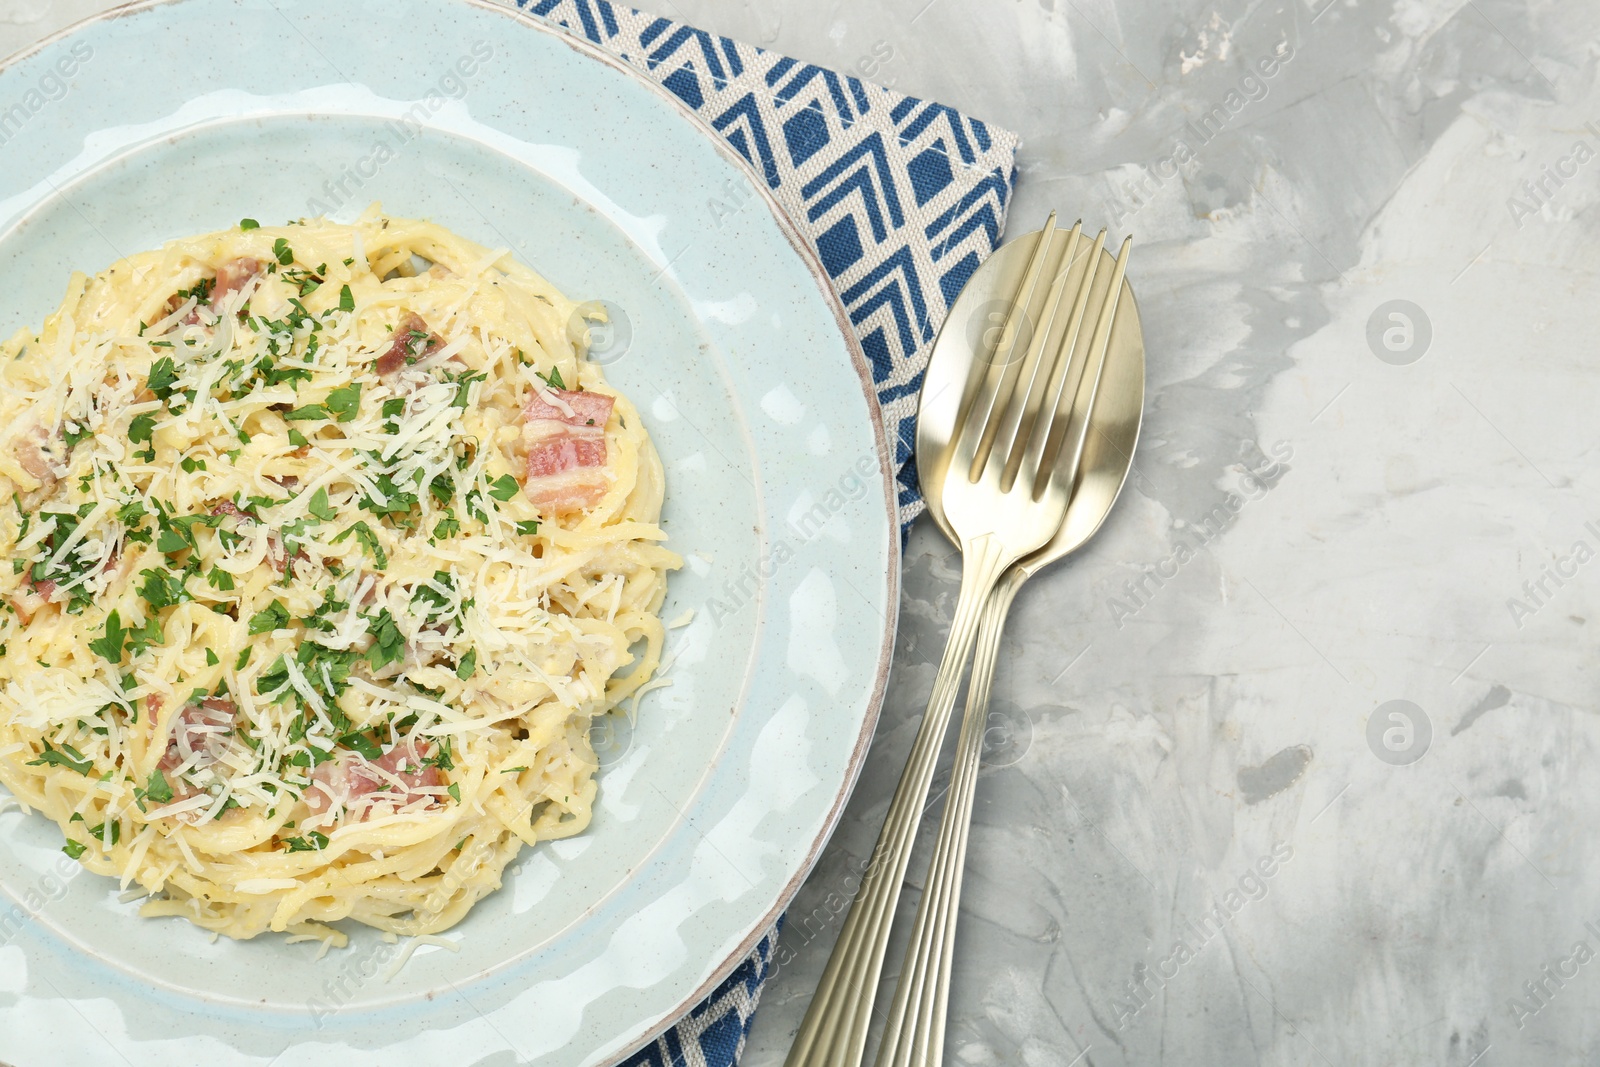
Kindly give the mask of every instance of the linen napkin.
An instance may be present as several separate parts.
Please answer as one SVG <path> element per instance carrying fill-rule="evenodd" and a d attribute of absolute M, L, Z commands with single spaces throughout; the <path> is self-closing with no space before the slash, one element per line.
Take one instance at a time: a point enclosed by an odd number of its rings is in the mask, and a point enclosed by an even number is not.
<path fill-rule="evenodd" d="M 934 337 L 956 295 L 999 241 L 1015 177 L 1017 136 L 949 108 L 669 20 L 599 0 L 501 0 L 610 52 L 665 87 L 741 154 L 812 243 L 849 316 L 871 368 L 897 470 L 899 516 L 903 531 L 924 508 L 912 461 L 917 395 Z M 763 986 L 770 975 L 779 929 L 772 928 L 749 957 L 709 999 L 626 1062 L 626 1067 L 732 1067 L 738 1061 Z M 881 42 L 872 58 L 883 59 Z"/>

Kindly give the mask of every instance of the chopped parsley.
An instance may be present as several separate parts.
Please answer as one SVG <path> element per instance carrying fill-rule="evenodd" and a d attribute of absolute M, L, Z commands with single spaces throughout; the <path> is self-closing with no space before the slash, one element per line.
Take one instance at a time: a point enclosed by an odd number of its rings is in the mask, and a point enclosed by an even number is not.
<path fill-rule="evenodd" d="M 251 636 L 287 628 L 290 620 L 289 610 L 278 600 L 274 600 L 269 606 L 251 617 L 247 631 Z"/>
<path fill-rule="evenodd" d="M 317 831 L 311 831 L 303 837 L 297 837 L 284 840 L 287 850 L 292 853 L 297 852 L 322 851 L 327 847 L 329 840 L 327 836 Z"/>
<path fill-rule="evenodd" d="M 47 765 L 65 767 L 87 777 L 94 766 L 91 761 L 70 744 L 62 744 L 59 749 L 53 746 L 48 740 L 43 740 L 44 749 L 39 758 L 28 762 L 27 766 L 43 766 Z"/>
<path fill-rule="evenodd" d="M 163 644 L 164 636 L 159 619 L 152 615 L 142 626 L 129 628 L 127 632 L 129 649 L 132 654 L 137 656 L 151 646 Z"/>
<path fill-rule="evenodd" d="M 455 380 L 457 388 L 456 394 L 452 401 L 453 408 L 464 409 L 468 408 L 470 388 L 475 382 L 487 380 L 487 374 L 480 372 L 470 372 Z"/>
<path fill-rule="evenodd" d="M 143 459 L 147 462 L 153 462 L 155 458 L 155 452 L 153 442 L 153 433 L 155 422 L 155 417 L 153 413 L 146 412 L 135 416 L 131 421 L 128 433 L 130 442 L 135 444 L 146 443 L 150 446 L 146 450 L 135 452 L 135 456 Z"/>
<path fill-rule="evenodd" d="M 319 487 L 313 495 L 308 504 L 308 509 L 311 515 L 324 522 L 332 520 L 335 516 L 335 511 L 331 505 L 325 487 Z"/>
<path fill-rule="evenodd" d="M 184 577 L 164 570 L 146 569 L 140 573 L 145 580 L 139 591 L 140 595 L 152 609 L 158 611 L 164 608 L 173 606 L 192 598 L 187 592 Z"/>
<path fill-rule="evenodd" d="M 444 771 L 454 770 L 453 753 L 453 740 L 448 735 L 439 739 L 438 750 L 434 755 L 423 760 L 424 765 L 433 766 Z"/>
<path fill-rule="evenodd" d="M 449 571 L 439 570 L 434 573 L 431 582 L 419 584 L 412 597 L 411 603 L 413 608 L 422 605 L 422 617 L 430 621 L 444 613 L 455 590 L 455 576 Z M 441 593 L 437 587 L 442 587 L 446 592 Z"/>
<path fill-rule="evenodd" d="M 358 521 L 332 539 L 333 543 L 338 543 L 353 535 L 373 559 L 375 564 L 380 571 L 386 569 L 388 558 L 376 534 L 365 521 Z"/>
<path fill-rule="evenodd" d="M 158 804 L 168 804 L 175 798 L 171 787 L 161 770 L 157 769 L 151 773 L 144 791 L 144 797 Z"/>
<path fill-rule="evenodd" d="M 387 608 L 383 608 L 375 615 L 361 615 L 375 641 L 365 656 L 373 670 L 379 670 L 391 663 L 399 662 L 404 658 L 406 649 L 405 639 L 392 615 Z"/>
<path fill-rule="evenodd" d="M 188 549 L 188 544 L 184 537 L 176 531 L 170 528 L 163 528 L 160 533 L 157 542 L 157 550 L 164 554 L 175 555 Z"/>
<path fill-rule="evenodd" d="M 90 650 L 114 665 L 120 664 L 127 634 L 121 623 L 118 611 L 113 609 L 106 618 L 104 635 L 88 642 Z"/>
<path fill-rule="evenodd" d="M 164 356 L 152 365 L 147 381 L 147 386 L 160 400 L 167 401 L 172 394 L 178 378 L 176 365 L 171 357 Z"/>
<path fill-rule="evenodd" d="M 201 526 L 215 529 L 220 526 L 224 517 L 220 514 L 207 515 L 203 514 L 176 516 L 170 513 L 169 506 L 156 499 L 154 503 L 160 530 L 156 544 L 157 550 L 166 555 L 175 555 L 187 549 L 199 550 L 194 527 Z"/>
<path fill-rule="evenodd" d="M 324 403 L 327 411 L 332 412 L 340 423 L 348 422 L 355 418 L 358 413 L 362 386 L 360 382 L 353 382 L 329 393 Z"/>
<path fill-rule="evenodd" d="M 489 495 L 499 502 L 507 502 L 516 494 L 520 487 L 515 478 L 509 474 L 505 474 L 490 484 Z"/>
<path fill-rule="evenodd" d="M 369 760 L 376 760 L 382 757 L 382 751 L 379 745 L 369 736 L 359 732 L 346 735 L 338 739 L 338 745 L 357 752 Z"/>

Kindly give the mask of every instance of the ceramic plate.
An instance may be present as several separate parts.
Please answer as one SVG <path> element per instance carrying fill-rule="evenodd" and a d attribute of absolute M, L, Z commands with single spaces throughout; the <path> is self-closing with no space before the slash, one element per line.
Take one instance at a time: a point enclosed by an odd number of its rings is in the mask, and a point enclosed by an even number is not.
<path fill-rule="evenodd" d="M 603 345 L 608 375 L 643 411 L 669 471 L 665 526 L 688 566 L 672 579 L 665 618 L 695 614 L 670 640 L 672 686 L 647 697 L 631 734 L 598 738 L 603 759 L 596 821 L 584 836 L 526 851 L 502 888 L 449 935 L 459 951 L 424 947 L 389 981 L 396 950 L 368 931 L 318 963 L 315 944 L 217 941 L 179 920 L 141 920 L 111 885 L 63 857 L 59 831 L 38 816 L 0 816 L 0 1060 L 22 1067 L 374 1063 L 463 1064 L 602 1064 L 620 1059 L 691 1008 L 747 954 L 795 891 L 836 820 L 875 723 L 891 647 L 899 572 L 890 472 L 867 367 L 812 256 L 771 199 L 715 135 L 618 60 L 506 9 L 461 0 L 331 4 L 316 0 L 177 0 L 136 5 L 79 27 L 0 68 L 0 331 L 38 323 L 59 304 L 69 273 L 248 217 L 275 222 L 324 212 L 347 221 L 375 200 L 396 215 L 431 218 L 485 245 L 507 247 L 576 298 L 606 298 L 625 313 L 627 327 Z M 712 213 L 707 197 L 734 184 L 751 190 L 737 213 Z"/>

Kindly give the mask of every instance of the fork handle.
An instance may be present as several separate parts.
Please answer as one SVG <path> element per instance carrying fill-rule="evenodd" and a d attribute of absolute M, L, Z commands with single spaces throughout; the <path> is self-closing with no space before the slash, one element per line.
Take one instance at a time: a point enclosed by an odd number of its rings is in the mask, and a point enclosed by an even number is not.
<path fill-rule="evenodd" d="M 851 907 L 820 984 L 785 1063 L 785 1067 L 859 1067 L 863 1059 L 868 1029 L 899 894 L 937 761 L 966 664 L 977 635 L 980 616 L 996 582 L 1014 561 L 993 537 L 981 537 L 965 546 L 961 589 L 950 633 L 923 722 L 896 790 L 860 890 Z"/>
<path fill-rule="evenodd" d="M 991 687 L 1006 618 L 1018 590 L 1029 575 L 1022 568 L 1014 566 L 991 595 L 983 611 L 958 748 L 936 848 L 925 885 L 877 1061 L 877 1067 L 939 1067 L 942 1061 L 953 948 L 976 783 L 986 728 Z"/>

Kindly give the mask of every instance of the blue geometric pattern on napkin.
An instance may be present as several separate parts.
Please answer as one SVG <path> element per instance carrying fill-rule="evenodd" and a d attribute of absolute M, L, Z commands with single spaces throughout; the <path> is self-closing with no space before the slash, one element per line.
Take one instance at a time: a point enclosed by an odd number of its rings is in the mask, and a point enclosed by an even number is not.
<path fill-rule="evenodd" d="M 942 106 L 666 19 L 599 0 L 502 0 L 611 52 L 673 93 L 745 158 L 815 249 L 852 322 L 871 369 L 896 465 L 902 530 L 924 509 L 912 458 L 917 397 L 933 340 L 957 294 L 1000 239 L 1015 177 L 1016 135 Z M 629 1060 L 624 1067 L 730 1067 L 737 1063 L 775 951 L 780 923 L 764 936 L 754 952 L 709 999 Z"/>
<path fill-rule="evenodd" d="M 781 921 L 764 936 L 753 953 L 710 997 L 683 1019 L 625 1062 L 621 1067 L 732 1067 L 738 1063 L 763 986 L 768 978 L 782 923 Z"/>
<path fill-rule="evenodd" d="M 903 528 L 923 510 L 912 454 L 917 396 L 931 343 L 957 293 L 1000 240 L 1013 183 L 1017 136 L 946 107 L 672 21 L 599 0 L 514 0 L 521 9 L 602 47 L 667 88 L 743 155 L 799 228 L 812 242 L 853 324 L 871 367 L 898 473 L 900 517 Z"/>

